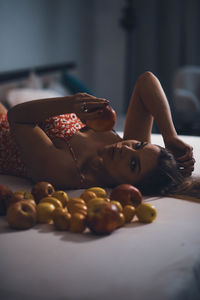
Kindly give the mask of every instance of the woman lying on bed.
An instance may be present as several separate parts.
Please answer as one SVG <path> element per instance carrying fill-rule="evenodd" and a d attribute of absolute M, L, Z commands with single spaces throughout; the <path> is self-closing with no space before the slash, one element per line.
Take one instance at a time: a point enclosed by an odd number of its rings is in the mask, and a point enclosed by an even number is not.
<path fill-rule="evenodd" d="M 170 192 L 181 192 L 186 178 L 188 179 L 194 169 L 194 163 L 192 147 L 184 142 L 178 137 L 174 127 L 167 99 L 157 78 L 150 72 L 145 72 L 137 80 L 127 113 L 123 139 L 114 131 L 96 132 L 86 127 L 81 121 L 92 119 L 100 114 L 104 106 L 108 104 L 107 100 L 98 98 L 84 93 L 70 96 L 32 101 L 16 105 L 8 111 L 7 116 L 4 108 L 2 107 L 0 122 L 0 173 L 26 177 L 36 182 L 41 181 L 51 182 L 54 186 L 69 189 L 85 188 L 95 186 L 112 187 L 122 183 L 129 183 L 135 185 L 145 194 L 166 194 Z M 169 151 L 156 145 L 151 144 L 151 134 L 153 118 L 156 122 L 164 139 L 165 146 Z"/>

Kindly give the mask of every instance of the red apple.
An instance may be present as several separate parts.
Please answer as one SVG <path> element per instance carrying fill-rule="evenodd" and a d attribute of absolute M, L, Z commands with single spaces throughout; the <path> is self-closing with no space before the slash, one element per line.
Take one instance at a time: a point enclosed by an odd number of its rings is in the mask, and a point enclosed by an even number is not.
<path fill-rule="evenodd" d="M 36 207 L 26 200 L 21 200 L 23 201 L 19 201 L 10 205 L 7 211 L 6 219 L 11 228 L 16 229 L 28 229 L 32 227 L 36 224 L 37 220 L 37 214 Z"/>
<path fill-rule="evenodd" d="M 132 205 L 135 207 L 136 207 L 141 204 L 142 200 L 142 196 L 141 192 L 137 188 L 132 185 L 128 184 L 121 184 L 116 187 L 111 191 L 110 198 L 112 200 L 118 201 L 122 204 L 123 208 L 125 205 Z"/>
<path fill-rule="evenodd" d="M 37 204 L 38 204 L 41 199 L 48 196 L 51 196 L 54 191 L 55 193 L 55 190 L 53 186 L 48 182 L 40 182 L 36 183 L 33 187 L 31 192 L 34 197 L 35 200 Z"/>
<path fill-rule="evenodd" d="M 13 194 L 13 193 L 6 185 L 0 184 L 0 215 L 6 215 L 6 202 Z"/>
<path fill-rule="evenodd" d="M 99 115 L 99 117 L 94 119 L 86 120 L 86 124 L 87 126 L 95 131 L 99 131 L 99 132 L 112 130 L 115 124 L 116 120 L 116 113 L 110 105 L 108 105 L 103 108 L 103 112 Z"/>
<path fill-rule="evenodd" d="M 6 203 L 6 208 L 7 210 L 10 205 L 20 201 L 24 200 L 23 195 L 16 194 L 18 195 L 14 194 L 9 198 L 7 199 L 5 203 Z"/>
<path fill-rule="evenodd" d="M 120 215 L 117 207 L 113 204 L 105 201 L 105 202 L 98 203 L 91 206 L 88 210 L 87 218 L 86 219 L 86 223 L 88 227 L 93 233 L 98 234 L 109 234 L 117 228 L 119 227 L 120 221 Z"/>

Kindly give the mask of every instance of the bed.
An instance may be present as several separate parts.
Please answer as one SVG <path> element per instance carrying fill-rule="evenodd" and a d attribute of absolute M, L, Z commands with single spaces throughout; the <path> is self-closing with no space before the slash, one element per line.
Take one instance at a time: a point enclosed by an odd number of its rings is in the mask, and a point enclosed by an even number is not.
<path fill-rule="evenodd" d="M 4 217 L 0 217 L 0 300 L 33 300 L 98 300 L 103 299 L 107 300 L 130 299 L 138 300 L 149 299 L 169 300 L 178 299 L 200 299 L 200 202 L 163 197 L 145 197 L 144 200 L 155 205 L 159 216 L 153 223 L 145 225 L 134 222 L 114 231 L 110 236 L 96 236 L 89 233 L 79 234 L 55 231 L 53 224 L 43 225 L 39 224 L 29 230 L 23 231 L 10 230 Z M 13 190 L 25 190 L 30 191 L 32 186 L 28 180 L 11 176 L 0 175 L 0 183 L 8 185 Z M 194 156 L 196 160 L 194 176 L 200 175 L 200 137 L 190 136 L 181 136 L 185 141 L 194 147 Z M 152 142 L 163 146 L 162 137 L 158 134 L 153 134 Z M 71 190 L 67 192 L 70 197 L 79 196 L 83 190 Z"/>

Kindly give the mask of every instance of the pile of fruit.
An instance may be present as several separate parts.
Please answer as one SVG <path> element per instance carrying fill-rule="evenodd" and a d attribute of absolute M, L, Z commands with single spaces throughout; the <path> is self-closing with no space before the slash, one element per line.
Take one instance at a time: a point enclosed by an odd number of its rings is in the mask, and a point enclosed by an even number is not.
<path fill-rule="evenodd" d="M 143 202 L 142 196 L 139 190 L 135 187 L 129 184 L 123 184 L 118 186 L 111 191 L 109 197 L 106 190 L 100 187 L 94 187 L 86 189 L 78 198 L 69 198 L 66 192 L 61 190 L 56 191 L 50 183 L 46 182 L 37 182 L 32 188 L 31 192 L 25 191 L 12 191 L 5 185 L 0 185 L 0 215 L 5 216 L 8 223 L 11 228 L 20 230 L 24 229 L 28 229 L 39 223 L 53 223 L 57 230 L 68 231 L 76 233 L 81 233 L 85 232 L 89 229 L 92 233 L 99 234 L 108 234 L 128 223 L 135 221 L 147 223 L 153 222 L 157 215 L 155 207 L 148 203 Z"/>

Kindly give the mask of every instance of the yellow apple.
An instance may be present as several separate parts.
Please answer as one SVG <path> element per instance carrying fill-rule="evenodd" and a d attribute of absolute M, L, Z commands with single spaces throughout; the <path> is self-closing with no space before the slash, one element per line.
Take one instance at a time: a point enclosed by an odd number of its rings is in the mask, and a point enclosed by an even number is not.
<path fill-rule="evenodd" d="M 97 197 L 95 193 L 91 191 L 87 190 L 85 190 L 80 196 L 80 198 L 84 200 L 86 204 L 86 206 L 88 202 L 92 199 Z"/>
<path fill-rule="evenodd" d="M 70 214 L 81 213 L 79 214 L 87 215 L 87 207 L 84 200 L 80 198 L 71 198 L 67 204 L 67 208 Z"/>
<path fill-rule="evenodd" d="M 36 224 L 37 220 L 37 214 L 35 206 L 30 203 L 26 200 L 22 200 L 17 202 L 16 202 L 9 206 L 7 210 L 7 214 L 6 217 L 7 221 L 11 228 L 18 229 L 28 229 L 32 227 Z"/>
<path fill-rule="evenodd" d="M 64 208 L 65 207 L 66 207 L 68 200 L 69 202 L 69 198 L 67 194 L 67 193 L 61 190 L 53 192 L 51 196 L 58 199 L 62 204 Z"/>
<path fill-rule="evenodd" d="M 57 230 L 69 230 L 70 225 L 71 215 L 67 210 L 66 208 L 55 208 L 55 209 L 52 214 L 52 218 L 55 226 Z"/>
<path fill-rule="evenodd" d="M 36 203 L 34 199 L 27 199 L 24 201 L 27 201 L 36 207 Z"/>
<path fill-rule="evenodd" d="M 50 197 L 45 197 L 41 199 L 39 203 L 43 203 L 46 202 L 54 205 L 56 207 L 54 208 L 59 207 L 63 207 L 62 203 L 61 202 L 61 201 L 56 198 L 49 196 Z"/>
<path fill-rule="evenodd" d="M 35 203 L 34 197 L 30 192 L 26 191 L 18 190 L 20 191 L 15 191 L 14 194 L 14 196 L 19 197 L 17 196 L 22 197 L 23 200 L 31 201 L 29 202 L 35 206 L 36 206 L 36 201 Z"/>
<path fill-rule="evenodd" d="M 18 195 L 18 194 L 23 196 L 24 200 L 29 199 L 33 199 L 34 201 L 34 196 L 32 195 L 33 194 L 27 191 L 19 190 L 20 191 L 15 191 L 14 194 L 17 195 Z"/>
<path fill-rule="evenodd" d="M 119 212 L 120 221 L 119 222 L 119 227 L 120 227 L 124 226 L 125 222 L 125 217 L 123 213 L 121 212 Z"/>
<path fill-rule="evenodd" d="M 154 206 L 149 203 L 144 203 L 146 202 L 142 203 L 136 208 L 136 216 L 137 216 L 139 221 L 145 223 L 149 223 L 153 222 L 156 218 L 157 216 L 157 212 L 155 206 Z"/>
<path fill-rule="evenodd" d="M 125 221 L 128 223 L 131 222 L 136 213 L 136 210 L 134 206 L 130 205 L 125 205 L 123 208 L 123 213 L 125 217 Z"/>
<path fill-rule="evenodd" d="M 107 197 L 107 193 L 106 190 L 100 187 L 93 187 L 86 190 L 87 191 L 91 191 L 95 193 L 96 195 L 96 197 L 100 197 L 103 198 Z"/>
<path fill-rule="evenodd" d="M 106 198 L 97 197 L 92 199 L 88 202 L 87 206 L 89 210 L 92 206 L 93 206 L 97 204 L 107 202 L 105 199 Z"/>
<path fill-rule="evenodd" d="M 111 201 L 110 202 L 110 203 L 115 204 L 117 207 L 119 211 L 120 212 L 124 211 L 123 210 L 121 203 L 118 201 L 113 200 Z"/>
<path fill-rule="evenodd" d="M 83 216 L 85 215 L 78 213 L 76 213 L 71 216 L 70 225 L 70 231 L 76 233 L 82 233 L 86 228 L 86 216 Z"/>
<path fill-rule="evenodd" d="M 38 222 L 41 223 L 49 223 L 53 221 L 52 218 L 52 214 L 55 209 L 55 206 L 52 204 L 48 202 L 42 202 L 44 203 L 39 203 L 36 208 L 37 210 L 37 214 Z"/>

